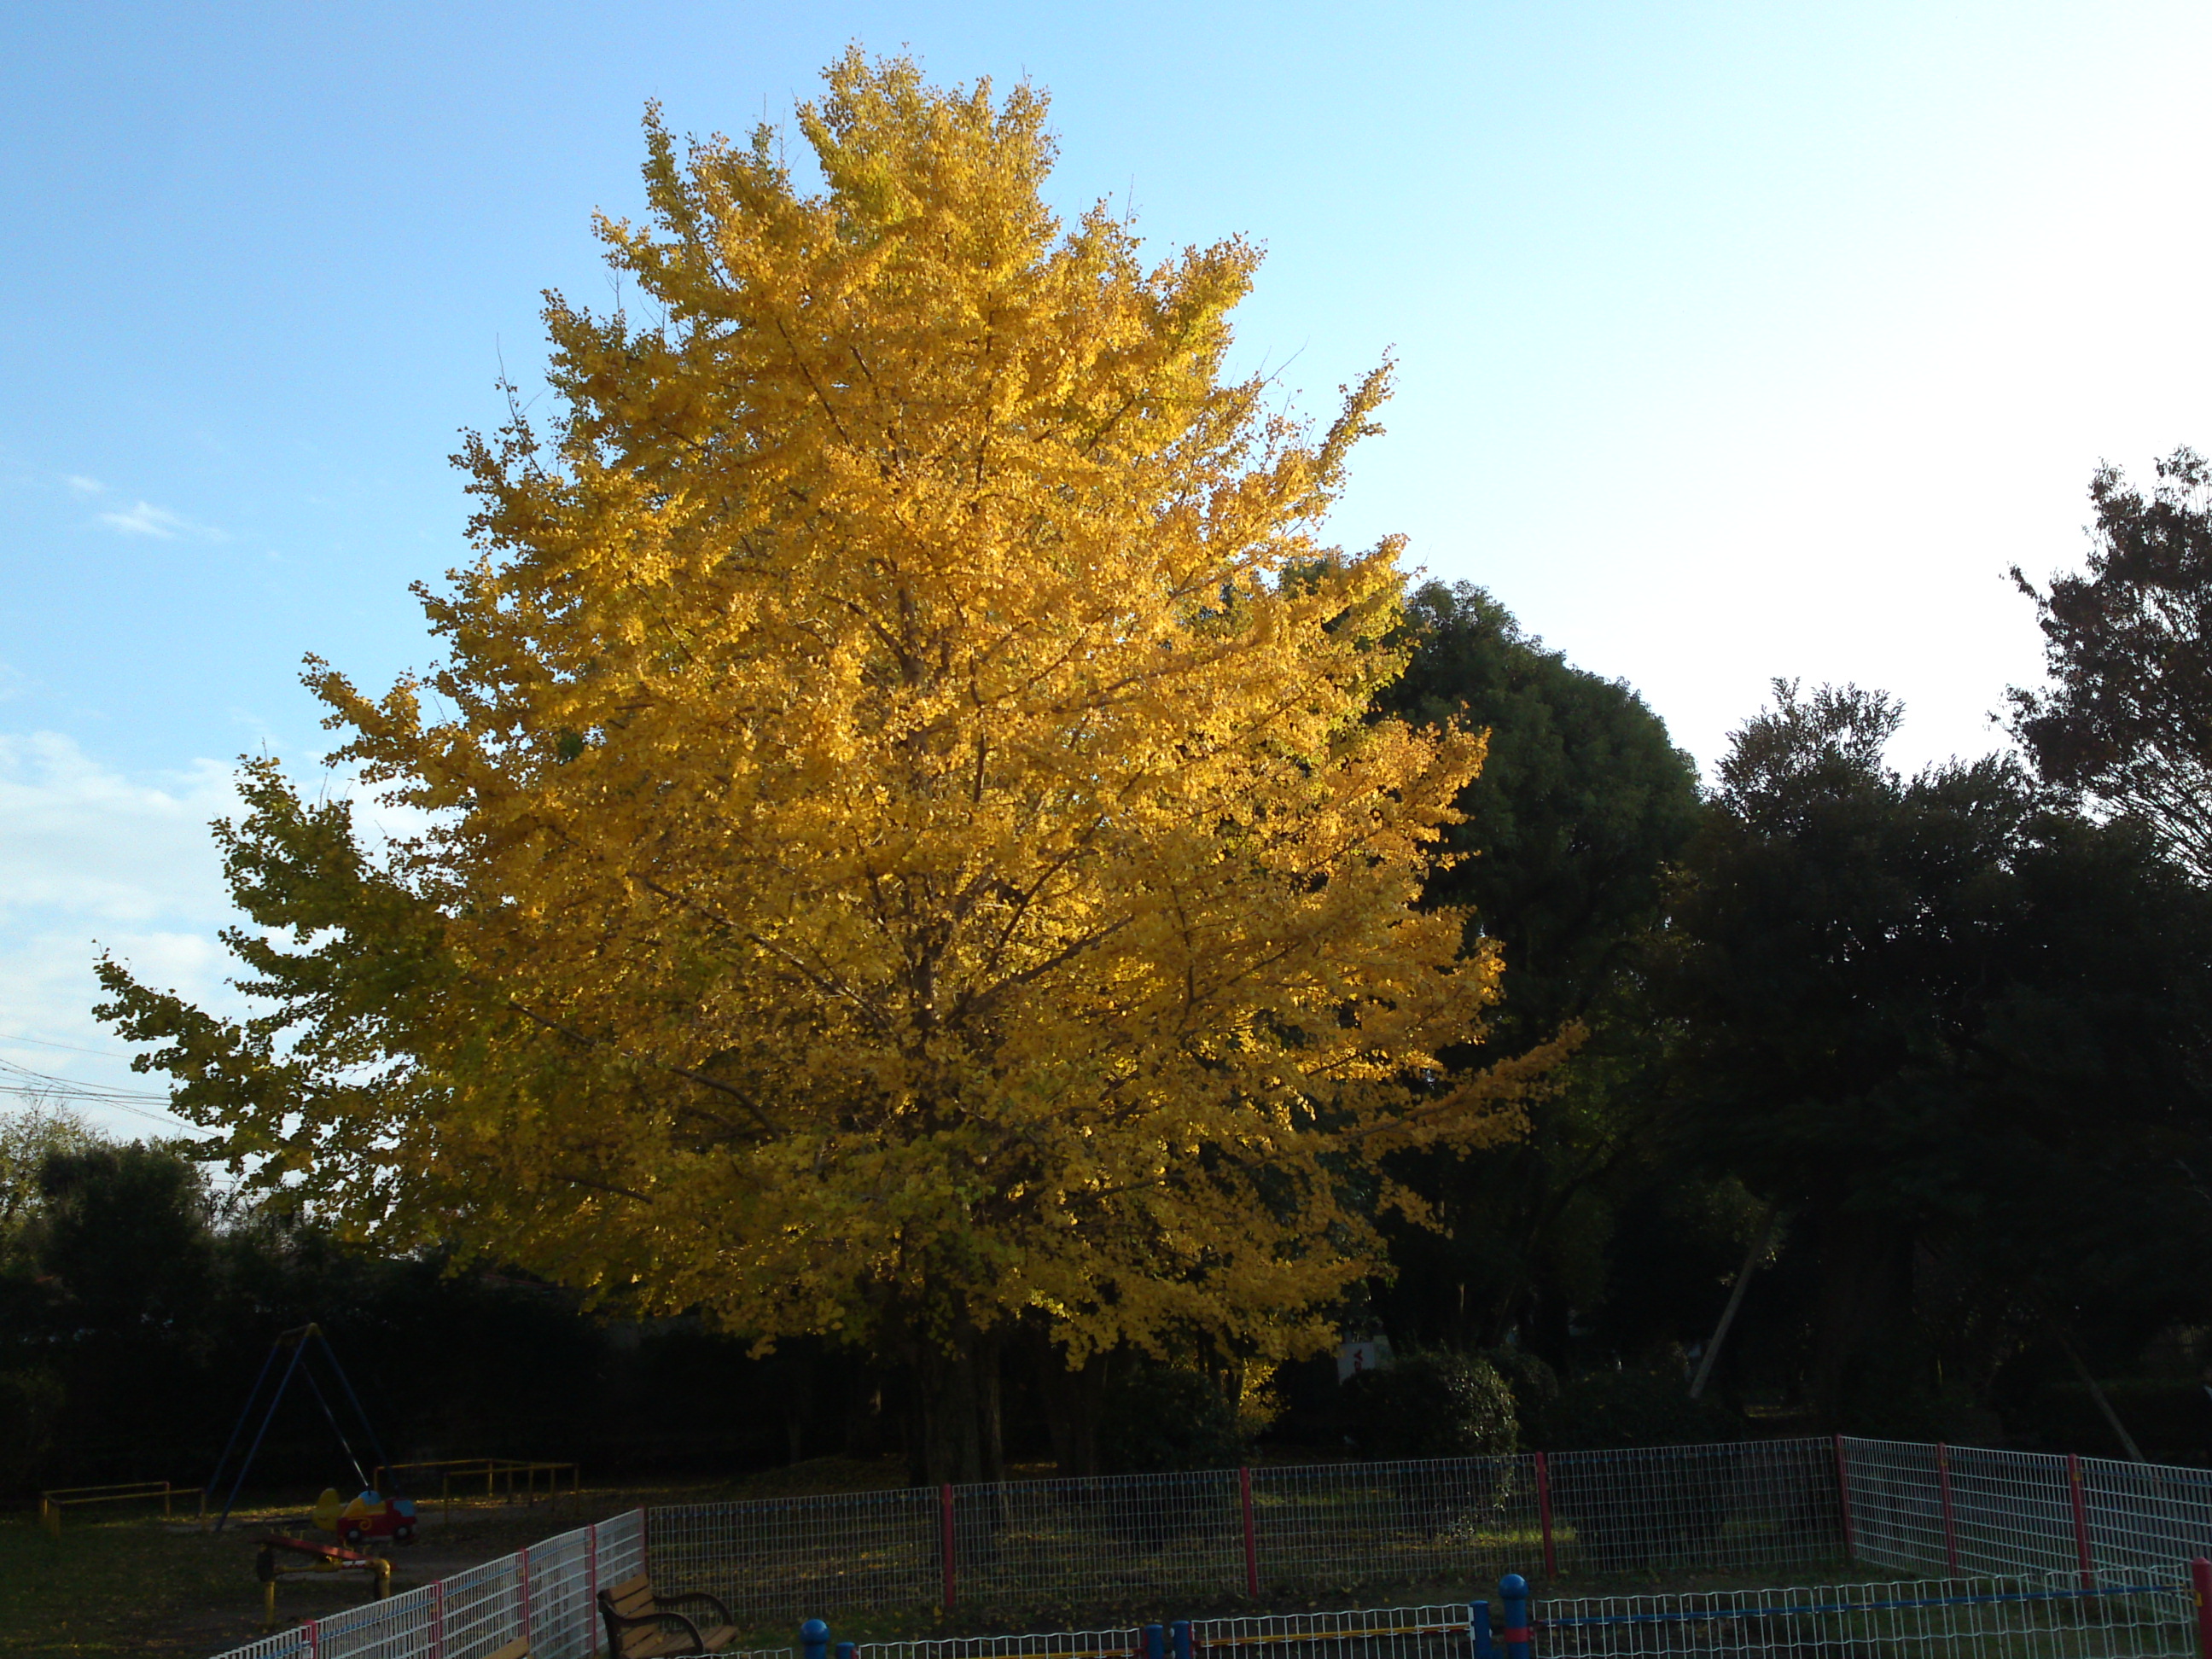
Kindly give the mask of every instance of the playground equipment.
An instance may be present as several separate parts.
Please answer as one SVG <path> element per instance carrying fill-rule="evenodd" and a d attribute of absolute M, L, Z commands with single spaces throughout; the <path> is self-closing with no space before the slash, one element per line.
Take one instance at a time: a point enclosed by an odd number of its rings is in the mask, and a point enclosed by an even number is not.
<path fill-rule="evenodd" d="M 246 1403 L 206 1486 L 210 1493 L 221 1488 L 223 1475 L 280 1355 L 289 1356 L 277 1376 L 258 1427 L 238 1464 L 213 1529 L 222 1531 L 284 1395 L 295 1376 L 304 1379 L 361 1483 L 365 1515 L 373 1505 L 402 1501 L 380 1497 L 316 1376 L 310 1355 L 317 1346 L 380 1468 L 389 1461 L 333 1348 L 318 1325 L 311 1323 L 279 1334 L 256 1377 Z M 400 1542 L 412 1538 L 413 1508 L 410 1503 L 406 1510 L 407 1538 L 398 1538 L 395 1523 L 386 1530 Z"/>
<path fill-rule="evenodd" d="M 370 1556 L 353 1549 L 273 1534 L 264 1536 L 256 1561 L 256 1576 L 264 1585 L 266 1629 L 276 1629 L 276 1590 L 281 1577 L 306 1573 L 362 1571 L 372 1576 L 372 1599 L 381 1600 L 389 1595 L 392 1563 L 387 1559 Z M 303 1565 L 287 1565 L 278 1559 L 280 1553 L 305 1558 Z"/>
<path fill-rule="evenodd" d="M 580 1498 L 580 1468 L 574 1463 L 480 1457 L 410 1462 L 387 1468 L 380 1465 L 373 1473 L 373 1483 L 380 1489 L 404 1486 L 428 1503 L 430 1480 L 436 1480 L 441 1514 L 448 1520 L 456 1502 L 465 1505 L 478 1498 L 503 1504 L 574 1502 Z"/>
<path fill-rule="evenodd" d="M 99 1486 L 42 1490 L 39 1505 L 39 1522 L 51 1534 L 58 1537 L 62 1528 L 62 1512 L 64 1508 L 161 1499 L 164 1517 L 172 1516 L 175 1500 L 198 1498 L 198 1515 L 204 1524 L 205 1518 L 204 1488 L 178 1488 L 165 1481 L 146 1481 Z"/>
<path fill-rule="evenodd" d="M 371 1538 L 389 1538 L 400 1544 L 412 1543 L 416 1534 L 416 1508 L 412 1499 L 401 1496 L 385 1496 L 373 1489 L 364 1490 L 349 1501 L 341 1499 L 336 1489 L 325 1489 L 313 1512 L 316 1526 L 338 1534 L 346 1545 L 358 1548 Z"/>

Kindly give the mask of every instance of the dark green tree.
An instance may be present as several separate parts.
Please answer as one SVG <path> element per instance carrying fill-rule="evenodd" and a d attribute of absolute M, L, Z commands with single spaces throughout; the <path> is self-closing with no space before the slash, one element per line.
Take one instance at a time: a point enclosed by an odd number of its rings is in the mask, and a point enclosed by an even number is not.
<path fill-rule="evenodd" d="M 2041 592 L 2014 567 L 2012 579 L 2036 603 L 2051 684 L 2047 688 L 2011 690 L 2012 728 L 2045 780 L 2136 820 L 2201 880 L 2212 879 L 2212 463 L 2185 447 L 2156 465 L 2158 483 L 2147 495 L 2109 465 L 2096 471 L 2089 490 L 2096 517 L 2086 574 L 2059 575 Z"/>
<path fill-rule="evenodd" d="M 1401 1342 L 1486 1347 L 1516 1330 L 1558 1359 L 1566 1358 L 1570 1312 L 1587 1313 L 1606 1298 L 1607 1243 L 1624 1193 L 1650 1179 L 1644 1086 L 1658 1050 L 1655 1031 L 1642 1011 L 1638 954 L 1661 914 L 1667 864 L 1686 843 L 1699 811 L 1694 765 L 1632 688 L 1577 668 L 1522 630 L 1502 605 L 1479 587 L 1429 583 L 1407 596 L 1410 666 L 1382 697 L 1385 711 L 1417 721 L 1463 720 L 1490 732 L 1488 761 L 1458 802 L 1468 820 L 1451 831 L 1444 862 L 1426 887 L 1431 902 L 1474 906 L 1477 927 L 1504 944 L 1504 999 L 1483 1053 L 1525 1049 L 1578 1024 L 1587 1035 L 1553 1096 L 1534 1108 L 1528 1141 L 1468 1157 L 1407 1158 L 1400 1172 L 1433 1207 L 1437 1227 L 1401 1226 L 1392 1237 L 1395 1283 L 1377 1291 L 1379 1310 Z"/>
<path fill-rule="evenodd" d="M 1899 1429 L 1908 1404 L 1962 1380 L 1942 1371 L 1947 1336 L 1932 1297 L 1937 1280 L 1965 1281 L 1973 1306 L 2002 1310 L 2021 1328 L 2087 1320 L 2130 1327 L 2135 1339 L 2204 1301 L 2188 1265 L 2212 1238 L 2212 1206 L 2191 1188 L 2208 1135 L 2203 1066 L 2212 1019 L 2212 909 L 2132 825 L 2092 823 L 2045 797 L 2014 762 L 1997 757 L 1900 775 L 1883 758 L 1901 710 L 1881 694 L 1777 684 L 1774 704 L 1736 733 L 1674 905 L 1662 1000 L 1680 1032 L 1676 1074 L 1684 1144 L 1788 1210 L 1813 1266 L 1805 1389 L 1829 1422 Z"/>

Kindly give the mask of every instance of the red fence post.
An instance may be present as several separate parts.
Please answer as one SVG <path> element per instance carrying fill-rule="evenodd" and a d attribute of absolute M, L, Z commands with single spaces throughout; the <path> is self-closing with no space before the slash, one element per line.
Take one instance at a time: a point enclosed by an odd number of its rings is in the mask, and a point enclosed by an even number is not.
<path fill-rule="evenodd" d="M 1239 1477 L 1247 1595 L 1256 1600 L 1260 1593 L 1254 1504 L 1252 1488 L 1251 1472 L 1249 1467 L 1240 1467 Z"/>
<path fill-rule="evenodd" d="M 2084 1491 L 2083 1475 L 2078 1454 L 2069 1453 L 2068 1456 L 2068 1471 L 2074 1528 L 2083 1587 L 2092 1590 L 2094 1587 L 2094 1572 Z"/>
<path fill-rule="evenodd" d="M 1959 1574 L 1959 1563 L 1947 1443 L 1937 1443 L 1936 1455 L 1940 1502 L 1948 1573 L 1954 1577 Z"/>
<path fill-rule="evenodd" d="M 940 1486 L 941 1542 L 944 1609 L 948 1614 L 954 1609 L 956 1598 L 955 1532 L 954 1487 L 948 1483 Z"/>
<path fill-rule="evenodd" d="M 1547 1578 L 1557 1577 L 1552 1510 L 1547 1455 L 1539 1450 L 1534 1455 L 1535 1484 L 1541 1534 L 1543 1568 Z"/>
<path fill-rule="evenodd" d="M 430 1659 L 444 1659 L 443 1579 L 433 1581 L 429 1587 L 431 1594 Z"/>
<path fill-rule="evenodd" d="M 303 1621 L 303 1628 L 306 1635 L 308 1652 L 311 1656 L 319 1656 L 319 1620 L 310 1619 Z"/>
<path fill-rule="evenodd" d="M 2212 1559 L 2198 1557 L 2191 1561 L 2190 1569 L 2197 1615 L 2196 1619 L 2200 1659 L 2212 1659 Z"/>
<path fill-rule="evenodd" d="M 1834 1456 L 1838 1488 L 1839 1516 L 1844 1558 L 1847 1564 L 1856 1559 L 1849 1486 L 1847 1458 L 1844 1437 L 1838 1433 L 1833 1437 Z"/>

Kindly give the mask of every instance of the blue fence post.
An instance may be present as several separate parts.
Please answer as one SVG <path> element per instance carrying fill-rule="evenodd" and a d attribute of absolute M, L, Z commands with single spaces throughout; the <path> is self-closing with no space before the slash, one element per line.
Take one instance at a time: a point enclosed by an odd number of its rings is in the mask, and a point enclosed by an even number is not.
<path fill-rule="evenodd" d="M 1194 1659 L 1193 1639 L 1191 1620 L 1179 1620 L 1172 1623 L 1170 1632 L 1173 1659 Z"/>
<path fill-rule="evenodd" d="M 1473 1659 L 1498 1659 L 1492 1634 L 1489 1603 L 1485 1600 L 1468 1603 L 1470 1635 Z M 2212 1659 L 2212 1655 L 2207 1655 L 2204 1659 Z"/>
<path fill-rule="evenodd" d="M 1504 1659 L 1529 1659 L 1530 1645 L 1528 1585 L 1520 1574 L 1508 1574 L 1498 1583 L 1503 1627 L 1498 1634 L 1504 1650 Z"/>
<path fill-rule="evenodd" d="M 1144 1626 L 1144 1653 L 1146 1659 L 1165 1659 L 1165 1629 L 1161 1624 L 1153 1623 Z"/>
<path fill-rule="evenodd" d="M 836 1659 L 857 1659 L 858 1643 L 851 1642 L 842 1642 L 836 1644 Z"/>
<path fill-rule="evenodd" d="M 805 1659 L 828 1659 L 830 1629 L 823 1620 L 815 1618 L 805 1620 L 800 1627 L 799 1635 Z"/>

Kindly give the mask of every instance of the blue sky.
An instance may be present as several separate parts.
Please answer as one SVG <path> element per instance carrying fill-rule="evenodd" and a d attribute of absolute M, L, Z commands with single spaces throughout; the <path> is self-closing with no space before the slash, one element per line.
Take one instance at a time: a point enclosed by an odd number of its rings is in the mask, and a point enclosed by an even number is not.
<path fill-rule="evenodd" d="M 1347 542 L 1401 530 L 1431 573 L 1485 583 L 1578 664 L 1632 681 L 1706 763 L 1777 674 L 1883 685 L 1907 701 L 1906 760 L 1985 749 L 2003 687 L 2038 672 L 2032 617 L 2001 576 L 2077 561 L 2090 468 L 2212 442 L 2211 9 L 2199 4 L 1510 5 L 108 5 L 18 0 L 0 23 L 0 1060 L 96 1084 L 134 1085 L 88 1012 L 95 939 L 163 981 L 219 998 L 222 892 L 206 833 L 237 754 L 268 749 L 309 770 L 325 739 L 295 673 L 310 650 L 376 684 L 428 654 L 409 586 L 460 557 L 464 498 L 447 461 L 459 429 L 498 420 L 497 375 L 535 376 L 539 289 L 605 301 L 590 214 L 636 212 L 641 107 L 658 98 L 679 131 L 781 122 L 847 43 L 913 51 L 939 81 L 1031 76 L 1053 93 L 1065 210 L 1111 196 L 1164 247 L 1242 231 L 1269 250 L 1239 347 L 1323 414 L 1337 386 L 1392 349 L 1402 389 L 1339 515 Z M 103 1107 L 94 1119 L 125 1133 L 145 1121 Z"/>

